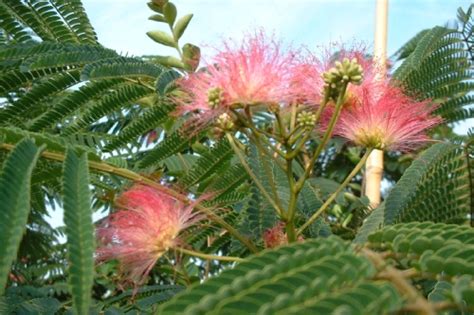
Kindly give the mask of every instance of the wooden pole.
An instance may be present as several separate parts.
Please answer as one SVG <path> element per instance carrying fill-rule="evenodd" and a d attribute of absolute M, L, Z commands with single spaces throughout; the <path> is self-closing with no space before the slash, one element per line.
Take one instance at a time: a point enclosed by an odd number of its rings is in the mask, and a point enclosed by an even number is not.
<path fill-rule="evenodd" d="M 375 32 L 374 47 L 374 60 L 381 71 L 377 71 L 378 79 L 382 80 L 386 78 L 387 52 L 387 39 L 388 5 L 388 0 L 376 0 Z M 373 150 L 366 163 L 365 184 L 365 195 L 369 198 L 371 206 L 374 208 L 380 204 L 381 200 L 381 184 L 383 173 L 383 151 L 379 150 Z"/>

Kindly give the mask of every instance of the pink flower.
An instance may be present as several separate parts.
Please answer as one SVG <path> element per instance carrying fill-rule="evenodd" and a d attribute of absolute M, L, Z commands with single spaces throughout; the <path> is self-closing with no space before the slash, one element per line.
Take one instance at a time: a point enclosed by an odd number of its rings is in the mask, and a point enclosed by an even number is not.
<path fill-rule="evenodd" d="M 265 248 L 274 248 L 279 247 L 279 246 L 288 244 L 288 240 L 287 235 L 285 232 L 285 223 L 283 222 L 278 222 L 275 226 L 271 228 L 266 230 L 263 235 L 263 239 Z M 299 236 L 297 240 L 298 241 L 300 242 L 304 241 L 303 237 Z"/>
<path fill-rule="evenodd" d="M 417 101 L 404 94 L 401 88 L 393 86 L 386 82 L 380 82 L 371 84 L 364 83 L 355 90 L 349 90 L 346 102 L 334 130 L 333 134 L 343 137 L 360 146 L 385 150 L 392 150 L 409 151 L 417 148 L 430 140 L 425 131 L 441 122 L 440 118 L 431 115 L 435 107 L 427 101 Z M 333 107 L 331 106 L 327 114 L 327 118 L 331 117 Z"/>
<path fill-rule="evenodd" d="M 148 186 L 135 185 L 121 195 L 117 202 L 121 209 L 110 215 L 97 230 L 97 234 L 100 246 L 97 251 L 97 261 L 103 261 L 115 259 L 119 261 L 121 272 L 127 280 L 137 285 L 143 283 L 146 277 L 157 261 L 165 252 L 179 243 L 178 235 L 184 229 L 203 218 L 192 212 L 192 206 L 187 206 L 168 195 Z"/>
<path fill-rule="evenodd" d="M 241 45 L 225 42 L 222 49 L 211 59 L 206 68 L 183 79 L 179 84 L 187 96 L 176 99 L 178 105 L 178 113 L 182 113 L 196 111 L 200 113 L 202 119 L 209 121 L 232 108 L 253 105 L 262 105 L 289 103 L 293 98 L 298 89 L 288 89 L 293 72 L 293 67 L 296 61 L 295 54 L 291 52 L 283 52 L 279 43 L 272 39 L 266 38 L 262 31 L 254 35 L 247 36 Z"/>
<path fill-rule="evenodd" d="M 415 149 L 422 145 L 429 139 L 425 131 L 439 123 L 442 119 L 431 115 L 435 107 L 428 101 L 418 101 L 406 95 L 401 87 L 397 86 L 387 78 L 380 75 L 380 70 L 371 59 L 368 59 L 363 51 L 353 50 L 349 51 L 343 50 L 338 54 L 337 59 L 343 58 L 356 59 L 363 69 L 363 82 L 359 85 L 349 84 L 344 105 L 341 114 L 332 133 L 347 139 L 358 145 L 378 149 L 407 151 Z M 329 103 L 325 115 L 325 120 L 322 125 L 324 130 L 334 110 L 334 103 Z M 331 62 L 326 62 L 328 70 Z"/>
<path fill-rule="evenodd" d="M 295 90 L 293 94 L 294 97 L 293 102 L 299 105 L 303 105 L 318 106 L 320 103 L 323 96 L 323 92 L 324 82 L 322 78 L 322 74 L 324 71 L 324 66 L 313 54 L 309 54 L 305 58 L 293 67 L 292 76 L 290 83 L 290 88 Z"/>

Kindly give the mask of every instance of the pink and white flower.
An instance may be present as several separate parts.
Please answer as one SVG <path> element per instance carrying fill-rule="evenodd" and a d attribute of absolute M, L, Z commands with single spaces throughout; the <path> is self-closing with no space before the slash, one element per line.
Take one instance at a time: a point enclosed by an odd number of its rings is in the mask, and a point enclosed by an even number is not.
<path fill-rule="evenodd" d="M 366 58 L 364 53 L 359 51 L 343 51 L 340 56 L 348 58 L 356 58 L 363 69 L 363 82 L 359 85 L 349 85 L 341 114 L 332 134 L 343 137 L 360 146 L 386 150 L 392 150 L 409 151 L 415 149 L 430 140 L 425 131 L 441 122 L 441 118 L 431 115 L 436 107 L 428 101 L 418 101 L 404 93 L 403 89 L 395 84 L 386 77 L 382 77 L 378 71 L 380 70 L 371 59 Z M 334 104 L 330 104 L 325 115 L 327 122 L 332 115 Z"/>
<path fill-rule="evenodd" d="M 290 83 L 294 74 L 294 67 L 297 61 L 296 53 L 290 51 L 286 52 L 281 48 L 280 44 L 271 38 L 267 38 L 262 31 L 246 38 L 240 46 L 234 43 L 225 42 L 222 49 L 208 63 L 205 69 L 195 73 L 190 74 L 179 82 L 179 86 L 186 94 L 176 99 L 178 106 L 178 113 L 198 112 L 202 119 L 208 121 L 231 109 L 245 106 L 283 104 L 291 102 L 298 93 L 298 88 L 290 88 Z"/>
<path fill-rule="evenodd" d="M 180 232 L 203 218 L 192 211 L 192 206 L 188 206 L 170 196 L 151 187 L 142 185 L 135 185 L 121 195 L 117 201 L 121 209 L 111 214 L 101 225 L 97 230 L 97 235 L 99 243 L 99 247 L 96 253 L 98 261 L 118 260 L 122 275 L 129 281 L 136 285 L 142 284 L 159 258 L 170 249 L 178 245 Z"/>

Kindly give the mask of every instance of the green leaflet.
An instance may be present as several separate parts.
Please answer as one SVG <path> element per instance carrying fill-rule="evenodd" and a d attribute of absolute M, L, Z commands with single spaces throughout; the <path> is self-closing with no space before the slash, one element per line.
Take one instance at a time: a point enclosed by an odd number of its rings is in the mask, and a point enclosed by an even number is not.
<path fill-rule="evenodd" d="M 125 106 L 130 105 L 140 99 L 153 93 L 148 87 L 136 84 L 127 84 L 122 86 L 121 86 L 111 93 L 105 96 L 99 101 L 88 108 L 84 112 L 76 122 L 64 129 L 63 135 L 70 135 L 94 122 L 102 117 L 115 111 L 121 109 Z"/>
<path fill-rule="evenodd" d="M 64 167 L 63 183 L 64 207 L 64 221 L 66 228 L 67 244 L 68 274 L 68 283 L 73 300 L 73 304 L 76 314 L 85 315 L 89 314 L 89 307 L 91 303 L 91 291 L 93 283 L 94 271 L 94 260 L 93 256 L 95 248 L 94 229 L 92 218 L 91 201 L 87 157 L 84 153 L 78 156 L 71 147 L 67 152 Z"/>
<path fill-rule="evenodd" d="M 195 163 L 190 171 L 180 180 L 180 184 L 186 187 L 191 186 L 214 174 L 219 173 L 222 169 L 226 167 L 228 162 L 230 161 L 233 156 L 233 151 L 230 145 L 226 139 L 223 139 L 207 152 L 203 152 L 200 157 Z"/>
<path fill-rule="evenodd" d="M 2 172 L 0 176 L 0 237 L 0 261 L 0 296 L 4 293 L 5 286 L 10 269 L 11 263 L 15 260 L 17 253 L 25 228 L 30 210 L 30 189 L 31 175 L 39 155 L 40 151 L 31 139 L 23 139 L 9 155 L 4 164 Z"/>
<path fill-rule="evenodd" d="M 121 57 L 114 58 L 106 59 L 86 65 L 81 72 L 81 79 L 84 80 L 110 79 L 111 78 L 141 77 L 146 78 L 155 79 L 167 69 L 158 65 L 145 62 L 137 58 Z"/>
<path fill-rule="evenodd" d="M 185 131 L 178 129 L 170 134 L 155 147 L 145 153 L 144 157 L 140 161 L 138 166 L 141 168 L 147 168 L 145 167 L 155 166 L 159 163 L 164 159 L 182 151 L 191 145 L 195 141 L 201 138 L 203 134 L 189 135 L 185 134 Z"/>
<path fill-rule="evenodd" d="M 473 117 L 474 111 L 468 107 L 473 103 L 470 94 L 474 89 L 472 81 L 472 45 L 467 38 L 471 36 L 469 32 L 472 9 L 462 17 L 460 31 L 440 26 L 420 32 L 402 47 L 395 55 L 399 60 L 403 59 L 403 63 L 397 68 L 393 75 L 394 82 L 404 87 L 407 91 L 411 91 L 417 98 L 428 99 L 440 104 L 434 112 L 444 118 L 445 123 L 460 121 Z"/>
<path fill-rule="evenodd" d="M 141 115 L 133 120 L 130 124 L 123 128 L 116 138 L 107 145 L 104 149 L 106 151 L 112 151 L 122 146 L 126 146 L 130 141 L 137 137 L 141 136 L 145 134 L 149 131 L 155 128 L 164 122 L 169 118 L 169 115 L 175 107 L 173 104 L 165 103 L 163 104 L 157 104 L 143 111 Z"/>
<path fill-rule="evenodd" d="M 473 166 L 467 164 L 466 151 L 458 144 L 439 143 L 434 145 L 425 151 L 406 171 L 385 200 L 384 224 L 392 224 L 401 222 L 418 221 L 452 222 L 452 221 L 465 219 L 472 206 L 470 197 L 473 192 L 467 170 Z"/>
<path fill-rule="evenodd" d="M 297 243 L 270 251 L 265 251 L 249 258 L 232 269 L 227 270 L 203 283 L 191 287 L 162 306 L 156 314 L 302 314 L 306 313 L 317 314 L 326 314 L 340 307 L 346 307 L 351 313 L 366 314 L 378 314 L 395 310 L 401 305 L 401 298 L 390 284 L 382 281 L 376 283 L 369 280 L 376 273 L 375 269 L 367 259 L 358 255 L 343 241 L 335 237 L 310 241 L 303 243 Z"/>
<path fill-rule="evenodd" d="M 386 227 L 369 235 L 368 240 L 371 247 L 378 249 L 391 251 L 397 254 L 400 258 L 405 257 L 409 265 L 425 273 L 445 275 L 450 277 L 466 275 L 474 276 L 474 229 L 468 226 L 450 224 L 427 222 L 410 222 Z"/>

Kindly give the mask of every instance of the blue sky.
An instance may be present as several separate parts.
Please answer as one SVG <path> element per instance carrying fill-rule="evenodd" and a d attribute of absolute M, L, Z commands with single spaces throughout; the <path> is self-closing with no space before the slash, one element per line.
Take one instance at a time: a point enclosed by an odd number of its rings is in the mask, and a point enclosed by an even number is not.
<path fill-rule="evenodd" d="M 323 47 L 332 41 L 343 42 L 365 42 L 371 47 L 373 39 L 376 0 L 175 0 L 178 10 L 178 17 L 193 12 L 194 17 L 181 41 L 182 44 L 189 42 L 202 46 L 208 45 L 215 46 L 224 38 L 230 37 L 240 39 L 247 32 L 259 28 L 272 32 L 285 43 L 296 46 L 303 45 L 313 50 Z M 173 49 L 160 46 L 147 37 L 146 32 L 152 30 L 166 30 L 166 25 L 148 20 L 153 13 L 146 5 L 146 0 L 83 0 L 84 6 L 99 37 L 100 42 L 107 47 L 132 55 L 143 55 L 150 54 L 171 55 L 175 53 Z M 420 30 L 455 20 L 457 8 L 461 6 L 466 9 L 473 1 L 467 0 L 389 0 L 388 50 L 389 56 Z M 474 120 L 456 127 L 456 132 L 465 133 Z M 211 53 L 211 49 L 203 49 L 203 55 Z"/>
<path fill-rule="evenodd" d="M 196 0 L 175 0 L 179 15 L 194 13 L 194 17 L 182 41 L 195 43 L 199 45 L 217 43 L 221 37 L 241 37 L 243 32 L 262 27 L 269 31 L 273 31 L 286 43 L 303 44 L 311 48 L 326 44 L 330 41 L 345 41 L 360 40 L 371 43 L 373 39 L 375 0 Z M 86 9 L 98 34 L 100 40 L 105 46 L 136 55 L 149 54 L 165 54 L 166 50 L 158 46 L 145 35 L 147 31 L 155 29 L 166 29 L 165 25 L 147 20 L 152 13 L 146 5 L 146 1 L 134 0 L 83 0 Z M 456 11 L 459 6 L 467 8 L 471 1 L 467 0 L 389 0 L 389 19 L 388 52 L 392 53 L 405 42 L 420 30 L 439 24 L 443 25 L 447 21 L 456 17 Z"/>

